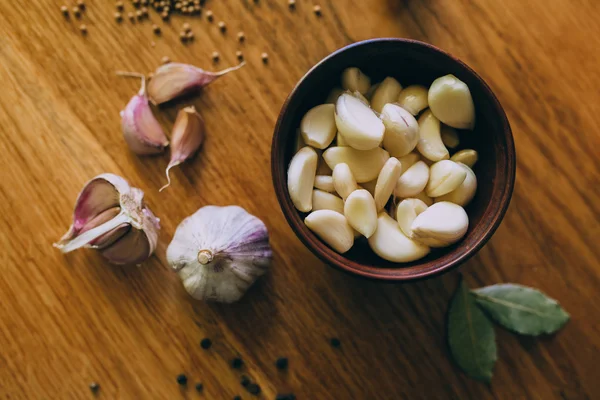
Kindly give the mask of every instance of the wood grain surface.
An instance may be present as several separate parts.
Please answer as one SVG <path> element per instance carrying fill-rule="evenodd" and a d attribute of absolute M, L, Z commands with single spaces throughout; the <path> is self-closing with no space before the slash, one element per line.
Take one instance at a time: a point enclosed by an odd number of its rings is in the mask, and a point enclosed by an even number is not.
<path fill-rule="evenodd" d="M 8 399 L 91 399 L 88 383 L 99 382 L 98 399 L 209 399 L 254 398 L 239 385 L 242 372 L 261 385 L 263 400 L 291 391 L 300 399 L 600 399 L 597 362 L 600 358 L 600 245 L 599 101 L 600 69 L 600 28 L 596 1 L 540 0 L 386 0 L 322 0 L 322 17 L 313 15 L 313 2 L 297 0 L 295 11 L 289 11 L 286 0 L 208 0 L 205 8 L 214 11 L 214 24 L 203 18 L 175 17 L 166 25 L 151 11 L 150 20 L 162 26 L 162 37 L 153 36 L 150 21 L 115 23 L 113 1 L 89 1 L 82 20 L 65 21 L 55 0 L 19 2 L 0 1 L 0 247 L 0 397 Z M 430 42 L 460 57 L 485 78 L 502 102 L 513 127 L 518 155 L 517 181 L 511 206 L 503 223 L 489 244 L 460 270 L 472 287 L 507 281 L 534 286 L 560 301 L 573 318 L 556 336 L 534 339 L 518 337 L 498 329 L 499 358 L 491 386 L 470 380 L 451 363 L 445 339 L 445 311 L 458 279 L 456 273 L 403 286 L 361 281 L 326 267 L 301 245 L 284 220 L 272 189 L 269 164 L 271 134 L 280 106 L 297 80 L 314 64 L 335 49 L 358 40 L 383 36 L 412 38 Z M 195 302 L 184 292 L 178 277 L 167 269 L 163 254 L 178 223 L 201 206 L 237 204 L 263 219 L 269 228 L 275 255 L 273 269 L 238 304 L 227 306 Z M 173 173 L 173 185 L 160 195 L 168 155 L 140 158 L 129 152 L 121 137 L 119 112 L 140 86 L 136 80 L 116 77 L 114 70 L 151 71 L 163 56 L 215 70 L 234 64 L 236 50 L 242 50 L 249 65 L 209 86 L 200 97 L 189 99 L 206 119 L 207 139 L 199 156 Z M 118 173 L 146 192 L 147 202 L 162 221 L 158 255 L 139 267 L 113 267 L 91 250 L 63 255 L 50 245 L 68 229 L 75 197 L 86 180 L 102 172 Z M 197 40 L 184 46 L 177 37 L 184 21 L 190 23 Z M 178 106 L 169 106 L 156 113 L 169 131 Z M 288 372 L 277 371 L 273 362 L 282 355 L 290 359 Z M 232 369 L 228 362 L 238 355 L 246 362 L 241 372 Z M 175 378 L 183 372 L 191 379 L 187 388 L 179 388 Z M 207 352 L 198 345 L 205 336 L 215 343 Z M 329 337 L 340 337 L 341 349 L 331 348 Z M 211 52 L 221 52 L 220 64 L 212 66 Z M 248 40 L 240 46 L 235 37 L 243 29 Z M 222 35 L 215 24 L 223 19 L 228 31 Z M 202 381 L 205 391 L 198 395 L 192 385 Z M 79 34 L 79 23 L 88 25 L 87 37 Z M 262 51 L 270 55 L 267 66 L 260 61 Z"/>

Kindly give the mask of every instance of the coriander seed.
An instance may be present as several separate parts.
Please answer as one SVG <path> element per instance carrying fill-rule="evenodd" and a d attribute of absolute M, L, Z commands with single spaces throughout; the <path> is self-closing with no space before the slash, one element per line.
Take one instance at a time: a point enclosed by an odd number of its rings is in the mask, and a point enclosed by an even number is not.
<path fill-rule="evenodd" d="M 192 41 L 194 38 L 194 33 L 192 31 L 188 31 L 186 35 L 188 40 Z"/>
<path fill-rule="evenodd" d="M 169 14 L 168 12 L 164 12 L 161 14 L 161 18 L 165 21 L 167 21 L 169 18 Z"/>
<path fill-rule="evenodd" d="M 161 33 L 161 29 L 158 25 L 154 24 L 153 24 L 152 28 L 154 33 L 157 35 L 160 35 Z"/>
<path fill-rule="evenodd" d="M 143 14 L 141 10 L 137 10 L 139 11 L 136 11 L 136 16 L 138 20 L 141 20 L 143 18 Z"/>
<path fill-rule="evenodd" d="M 81 14 L 79 8 L 77 7 L 73 7 L 72 10 L 73 15 L 77 18 L 80 18 Z"/>
<path fill-rule="evenodd" d="M 218 26 L 221 32 L 225 32 L 226 30 L 226 24 L 222 21 L 221 20 L 218 24 Z"/>
<path fill-rule="evenodd" d="M 85 1 L 83 0 L 78 0 L 77 3 L 77 5 L 81 10 L 85 9 Z"/>
<path fill-rule="evenodd" d="M 237 37 L 239 42 L 244 42 L 245 40 L 245 36 L 244 32 L 240 31 L 239 33 L 238 31 Z"/>
<path fill-rule="evenodd" d="M 128 14 L 128 18 L 129 18 L 131 22 L 135 22 L 135 17 L 133 13 L 134 12 L 129 12 Z"/>
<path fill-rule="evenodd" d="M 94 382 L 93 382 L 89 384 L 89 387 L 92 392 L 95 393 L 99 390 L 100 387 L 98 383 Z"/>
<path fill-rule="evenodd" d="M 62 14 L 66 17 L 70 16 L 69 15 L 69 11 L 67 6 L 65 5 L 64 5 L 60 7 Z"/>
<path fill-rule="evenodd" d="M 184 42 L 187 40 L 187 33 L 183 31 L 181 31 L 180 34 L 180 39 L 183 43 Z"/>
<path fill-rule="evenodd" d="M 313 8 L 313 12 L 316 14 L 314 15 L 321 16 L 321 7 L 319 5 L 315 5 Z"/>
<path fill-rule="evenodd" d="M 295 9 L 296 1 L 294 0 L 288 0 L 288 5 L 290 9 Z"/>
<path fill-rule="evenodd" d="M 140 0 L 132 0 L 132 3 L 136 8 L 139 7 L 140 3 Z"/>
<path fill-rule="evenodd" d="M 124 5 L 122 1 L 117 1 L 115 5 L 117 10 L 119 11 L 123 11 L 124 7 Z"/>
<path fill-rule="evenodd" d="M 206 13 L 207 20 L 210 22 L 212 22 L 214 18 L 213 16 L 213 12 L 210 10 L 209 9 Z"/>
<path fill-rule="evenodd" d="M 212 58 L 214 62 L 218 62 L 219 58 L 220 58 L 220 54 L 216 51 L 215 50 L 212 54 Z"/>
<path fill-rule="evenodd" d="M 84 35 L 87 34 L 87 26 L 85 24 L 81 24 L 79 28 L 81 33 Z"/>
<path fill-rule="evenodd" d="M 149 1 L 147 0 L 141 0 L 141 4 L 144 5 L 148 5 Z"/>
<path fill-rule="evenodd" d="M 147 7 L 142 7 L 141 11 L 143 16 L 146 17 L 148 17 L 148 11 Z"/>
<path fill-rule="evenodd" d="M 114 15 L 115 19 L 117 22 L 121 22 L 122 20 L 122 14 L 119 12 L 115 12 Z"/>
<path fill-rule="evenodd" d="M 244 59 L 242 51 L 236 51 L 236 56 L 239 61 L 242 61 Z"/>
<path fill-rule="evenodd" d="M 181 3 L 177 2 L 176 4 L 175 2 L 175 9 L 180 10 L 182 6 Z"/>
<path fill-rule="evenodd" d="M 261 55 L 261 57 L 264 64 L 268 63 L 268 59 L 269 57 L 267 53 L 265 52 L 264 51 Z"/>
<path fill-rule="evenodd" d="M 188 23 L 184 23 L 182 29 L 184 30 L 182 31 L 189 32 L 191 29 L 190 24 Z"/>

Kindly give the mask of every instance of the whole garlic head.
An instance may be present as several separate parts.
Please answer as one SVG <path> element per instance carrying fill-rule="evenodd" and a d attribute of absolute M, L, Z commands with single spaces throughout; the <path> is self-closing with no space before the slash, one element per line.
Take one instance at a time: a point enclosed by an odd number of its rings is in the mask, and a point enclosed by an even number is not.
<path fill-rule="evenodd" d="M 257 278 L 264 274 L 270 265 L 272 256 L 267 229 L 262 221 L 238 206 L 204 206 L 180 223 L 167 250 L 167 259 L 170 265 L 179 275 L 187 292 L 195 299 L 231 303 L 240 299 Z"/>

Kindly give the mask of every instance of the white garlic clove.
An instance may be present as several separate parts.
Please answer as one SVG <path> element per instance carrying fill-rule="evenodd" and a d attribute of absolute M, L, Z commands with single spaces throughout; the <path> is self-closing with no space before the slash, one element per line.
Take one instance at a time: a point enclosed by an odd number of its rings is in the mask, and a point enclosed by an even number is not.
<path fill-rule="evenodd" d="M 267 228 L 261 220 L 237 206 L 218 207 L 214 206 L 205 206 L 183 220 L 177 228 L 174 237 L 167 249 L 167 262 L 179 275 L 187 292 L 195 299 L 231 303 L 239 300 L 253 283 L 269 269 L 272 256 Z"/>
<path fill-rule="evenodd" d="M 438 161 L 450 158 L 449 154 L 441 139 L 440 122 L 428 108 L 420 117 L 418 121 L 420 138 L 417 144 L 417 148 L 420 154 L 432 161 Z"/>
<path fill-rule="evenodd" d="M 460 166 L 466 171 L 466 177 L 464 181 L 454 190 L 444 195 L 440 196 L 435 199 L 436 202 L 446 201 L 454 203 L 462 207 L 466 206 L 473 198 L 475 194 L 477 187 L 477 180 L 475 175 L 473 171 L 466 165 L 461 163 L 456 163 Z"/>
<path fill-rule="evenodd" d="M 349 224 L 357 231 L 367 238 L 369 238 L 374 233 L 377 226 L 377 211 L 374 199 L 370 193 L 364 189 L 359 189 L 352 192 L 347 198 L 344 203 L 344 214 Z"/>
<path fill-rule="evenodd" d="M 358 68 L 354 67 L 350 67 L 345 69 L 342 74 L 341 81 L 343 89 L 353 91 L 357 91 L 364 95 L 369 89 L 371 85 L 370 82 L 370 78 L 366 75 Z"/>
<path fill-rule="evenodd" d="M 378 215 L 377 222 L 377 227 L 374 234 L 368 240 L 370 247 L 377 255 L 386 260 L 393 262 L 409 262 L 417 260 L 425 256 L 430 252 L 429 247 L 423 245 L 409 238 L 403 234 L 397 222 L 383 211 Z"/>
<path fill-rule="evenodd" d="M 464 209 L 456 204 L 448 202 L 440 202 L 434 204 L 418 215 L 414 220 L 411 227 L 415 239 L 433 239 L 436 241 L 442 242 L 448 245 L 455 243 L 463 237 L 468 229 L 469 219 Z"/>
<path fill-rule="evenodd" d="M 312 192 L 316 173 L 318 157 L 314 149 L 307 146 L 303 148 L 295 154 L 290 163 L 288 170 L 288 191 L 291 199 L 295 207 L 302 212 L 309 212 L 312 208 Z"/>
<path fill-rule="evenodd" d="M 395 104 L 386 104 L 382 109 L 381 118 L 385 128 L 383 142 L 383 148 L 387 150 L 392 157 L 402 157 L 410 153 L 416 147 L 419 140 L 419 125 L 412 115 L 401 107 Z"/>
<path fill-rule="evenodd" d="M 414 237 L 413 239 L 417 242 L 429 247 L 434 248 L 441 248 L 450 246 L 450 243 L 445 241 L 434 238 L 424 238 Z"/>
<path fill-rule="evenodd" d="M 377 179 L 371 181 L 362 183 L 358 186 L 370 192 L 372 196 L 375 196 L 375 190 L 377 183 Z"/>
<path fill-rule="evenodd" d="M 459 146 L 460 140 L 457 132 L 455 129 L 444 124 L 441 127 L 441 138 L 443 143 L 447 148 L 454 149 Z"/>
<path fill-rule="evenodd" d="M 334 114 L 335 110 L 335 106 L 332 104 L 322 104 L 311 109 L 303 116 L 300 127 L 303 139 L 306 144 L 315 148 L 323 149 L 329 146 L 335 137 L 337 131 Z"/>
<path fill-rule="evenodd" d="M 431 206 L 434 202 L 435 201 L 424 193 L 426 192 L 421 192 L 416 195 L 413 195 L 412 198 L 420 200 L 428 206 Z"/>
<path fill-rule="evenodd" d="M 458 163 L 459 162 L 464 164 L 470 168 L 472 168 L 478 160 L 478 154 L 476 150 L 470 149 L 466 149 L 458 151 L 449 159 Z"/>
<path fill-rule="evenodd" d="M 357 150 L 351 147 L 344 146 L 342 147 L 339 146 L 335 147 L 331 147 L 323 153 L 323 157 L 329 167 L 333 169 L 338 164 L 343 163 L 347 163 L 356 181 L 360 183 L 371 181 L 377 178 L 382 167 L 389 158 L 389 153 L 383 149 L 378 147 L 370 150 L 365 151 Z"/>
<path fill-rule="evenodd" d="M 425 211 L 428 207 L 424 202 L 415 198 L 403 199 L 397 206 L 396 209 L 396 219 L 400 228 L 405 235 L 410 238 L 414 238 L 413 237 L 411 226 L 415 218 L 421 213 Z"/>
<path fill-rule="evenodd" d="M 337 128 L 346 143 L 350 146 L 358 150 L 369 150 L 377 147 L 382 142 L 385 129 L 383 123 L 371 109 L 359 99 L 349 94 L 345 93 L 338 98 L 335 108 L 335 120 Z"/>
<path fill-rule="evenodd" d="M 422 161 L 418 161 L 405 172 L 401 175 L 396 184 L 394 192 L 397 197 L 408 198 L 418 194 L 424 190 L 429 179 L 430 174 L 429 167 Z"/>
<path fill-rule="evenodd" d="M 377 112 L 381 113 L 384 106 L 389 103 L 393 103 L 397 101 L 398 97 L 402 90 L 401 84 L 395 79 L 391 77 L 386 77 L 379 85 L 372 95 L 371 102 L 371 108 Z"/>
<path fill-rule="evenodd" d="M 350 250 L 354 243 L 354 230 L 348 223 L 345 216 L 343 214 L 330 210 L 318 210 L 310 213 L 304 220 L 306 226 L 335 251 L 342 254 Z"/>
<path fill-rule="evenodd" d="M 365 106 L 370 107 L 370 103 L 369 101 L 364 95 L 357 91 L 346 91 L 346 93 L 354 97 L 362 102 Z"/>
<path fill-rule="evenodd" d="M 415 116 L 428 107 L 428 89 L 423 86 L 419 85 L 412 85 L 407 87 L 401 91 L 398 97 L 397 103 L 403 108 Z"/>
<path fill-rule="evenodd" d="M 397 157 L 401 164 L 401 175 L 405 172 L 412 166 L 416 163 L 421 160 L 421 157 L 416 153 L 413 152 L 401 157 Z"/>
<path fill-rule="evenodd" d="M 376 83 L 376 84 L 371 85 L 365 96 L 370 102 L 374 94 L 378 87 L 379 87 L 380 83 Z"/>
<path fill-rule="evenodd" d="M 468 86 L 463 82 L 453 75 L 450 74 L 436 79 L 430 87 L 428 94 L 428 100 L 429 106 L 435 117 L 445 124 L 458 129 L 473 129 L 475 122 L 475 110 L 473 100 Z"/>
<path fill-rule="evenodd" d="M 430 197 L 438 197 L 451 192 L 460 186 L 467 176 L 467 171 L 462 167 L 453 161 L 449 160 L 443 160 L 433 164 L 430 168 L 430 177 L 426 189 L 426 194 Z"/>
<path fill-rule="evenodd" d="M 335 189 L 333 183 L 333 177 L 329 175 L 317 175 L 315 178 L 314 187 L 318 189 L 323 190 L 327 192 L 334 193 Z"/>
<path fill-rule="evenodd" d="M 394 157 L 390 157 L 381 170 L 376 182 L 374 198 L 377 210 L 380 211 L 384 208 L 394 190 L 398 180 L 402 173 L 402 167 L 400 161 Z"/>
<path fill-rule="evenodd" d="M 323 210 L 330 210 L 338 212 L 342 214 L 344 213 L 344 201 L 339 197 L 327 192 L 318 189 L 313 191 L 312 196 L 312 211 Z"/>
<path fill-rule="evenodd" d="M 357 183 L 347 163 L 340 163 L 335 166 L 333 170 L 332 176 L 334 188 L 337 193 L 345 200 L 352 192 L 358 189 Z"/>
<path fill-rule="evenodd" d="M 344 139 L 342 135 L 341 135 L 338 130 L 336 137 L 336 145 L 339 146 L 348 146 L 347 142 Z"/>
<path fill-rule="evenodd" d="M 342 89 L 338 87 L 331 89 L 326 99 L 325 104 L 335 104 L 339 96 L 345 92 L 344 89 Z"/>

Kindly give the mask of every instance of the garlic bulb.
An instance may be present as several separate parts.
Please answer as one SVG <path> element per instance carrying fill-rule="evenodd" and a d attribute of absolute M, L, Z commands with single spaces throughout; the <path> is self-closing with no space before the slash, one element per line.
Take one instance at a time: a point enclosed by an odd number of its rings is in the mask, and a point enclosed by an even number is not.
<path fill-rule="evenodd" d="M 167 259 L 170 265 L 179 275 L 187 292 L 196 299 L 230 303 L 239 300 L 256 279 L 265 273 L 270 265 L 272 256 L 267 229 L 261 220 L 237 206 L 204 206 L 180 223 L 170 244 L 167 249 Z"/>

